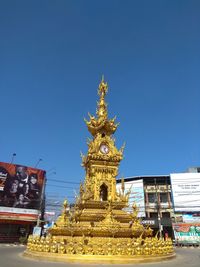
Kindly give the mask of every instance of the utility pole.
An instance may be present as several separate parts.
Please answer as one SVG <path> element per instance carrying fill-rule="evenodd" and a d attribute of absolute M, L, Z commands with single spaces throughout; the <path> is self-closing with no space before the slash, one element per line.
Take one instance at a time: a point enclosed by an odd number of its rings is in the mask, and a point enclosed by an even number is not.
<path fill-rule="evenodd" d="M 157 216 L 158 220 L 159 234 L 161 239 L 162 237 L 162 227 L 161 220 L 160 205 L 160 201 L 158 201 L 158 193 L 157 186 L 157 182 L 156 178 L 154 178 L 154 182 L 156 193 L 156 204 Z"/>

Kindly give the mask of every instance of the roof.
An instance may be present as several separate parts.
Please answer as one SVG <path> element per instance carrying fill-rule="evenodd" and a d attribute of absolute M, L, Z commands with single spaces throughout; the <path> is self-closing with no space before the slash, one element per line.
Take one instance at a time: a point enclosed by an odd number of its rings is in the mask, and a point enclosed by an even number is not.
<path fill-rule="evenodd" d="M 124 181 L 126 182 L 130 181 L 143 179 L 146 180 L 154 178 L 170 178 L 170 175 L 145 175 L 141 176 L 136 176 L 128 177 L 124 177 Z M 121 179 L 118 179 L 116 180 L 118 184 L 119 183 L 121 182 Z"/>

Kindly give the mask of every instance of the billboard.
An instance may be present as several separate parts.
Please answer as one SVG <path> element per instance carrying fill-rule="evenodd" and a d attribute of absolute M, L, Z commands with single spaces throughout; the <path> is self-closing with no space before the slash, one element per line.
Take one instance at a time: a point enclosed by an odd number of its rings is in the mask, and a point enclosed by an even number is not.
<path fill-rule="evenodd" d="M 140 180 L 136 180 L 128 181 L 125 180 L 125 194 L 130 191 L 129 200 L 129 207 L 131 208 L 134 202 L 137 206 L 139 210 L 138 215 L 138 217 L 145 217 L 145 209 L 144 192 L 143 181 L 141 178 Z M 118 183 L 117 186 L 117 191 L 120 191 L 121 189 L 121 183 Z"/>
<path fill-rule="evenodd" d="M 197 214 L 184 214 L 182 215 L 183 219 L 183 222 L 188 223 L 200 223 L 200 216 Z"/>
<path fill-rule="evenodd" d="M 196 223 L 177 223 L 173 224 L 173 227 L 175 239 L 176 242 L 182 244 L 196 244 L 200 245 L 200 224 Z"/>
<path fill-rule="evenodd" d="M 193 212 L 200 211 L 200 173 L 179 173 L 175 174 L 171 174 L 170 176 L 171 180 L 172 190 L 174 205 L 175 212 Z"/>
<path fill-rule="evenodd" d="M 44 186 L 45 176 L 45 171 L 39 169 L 13 164 L 0 162 L 0 214 L 6 216 L 10 217 L 14 213 L 18 218 L 21 213 L 24 217 L 32 215 L 37 217 L 40 207 L 42 194 Z"/>

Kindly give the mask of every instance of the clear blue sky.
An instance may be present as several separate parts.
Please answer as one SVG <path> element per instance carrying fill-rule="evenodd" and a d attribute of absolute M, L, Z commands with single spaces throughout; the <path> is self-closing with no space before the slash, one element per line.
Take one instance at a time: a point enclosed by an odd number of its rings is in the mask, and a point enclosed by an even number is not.
<path fill-rule="evenodd" d="M 125 156 L 120 168 L 119 174 L 124 176 L 166 174 L 185 171 L 189 166 L 200 166 L 200 160 L 200 1 L 159 1 L 132 1 L 81 1 L 21 0 L 17 1 L 1 0 L 0 5 L 0 92 L 1 116 L 0 161 L 11 162 L 12 153 L 16 153 L 15 163 L 34 167 L 40 157 L 44 160 L 37 166 L 50 172 L 49 178 L 77 182 L 84 179 L 84 171 L 81 166 L 80 151 L 87 152 L 86 140 L 90 135 L 83 120 L 88 111 L 94 115 L 96 107 L 98 85 L 103 73 L 109 85 L 109 92 L 107 97 L 110 117 L 116 115 L 120 125 L 116 133 L 116 143 L 119 148 L 126 141 Z M 50 181 L 47 184 L 47 193 L 59 196 L 73 196 L 73 190 L 51 186 L 56 184 L 61 186 L 65 185 Z M 57 175 L 51 174 L 54 167 Z M 73 189 L 79 186 L 72 184 Z"/>

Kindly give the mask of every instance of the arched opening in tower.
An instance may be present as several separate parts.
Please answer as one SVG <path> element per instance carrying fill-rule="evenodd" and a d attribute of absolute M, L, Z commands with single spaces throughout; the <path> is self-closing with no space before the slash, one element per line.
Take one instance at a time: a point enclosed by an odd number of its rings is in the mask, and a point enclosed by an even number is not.
<path fill-rule="evenodd" d="M 103 201 L 107 201 L 108 197 L 108 187 L 104 184 L 103 183 L 100 187 L 100 200 Z"/>

